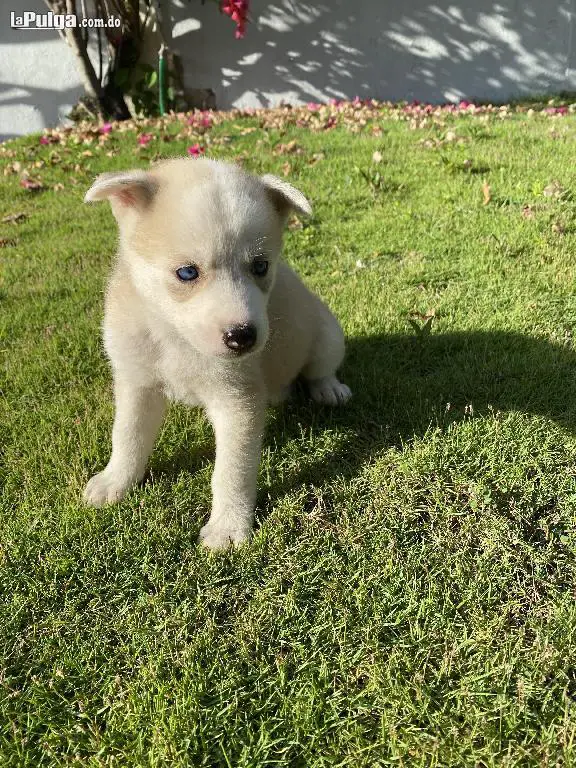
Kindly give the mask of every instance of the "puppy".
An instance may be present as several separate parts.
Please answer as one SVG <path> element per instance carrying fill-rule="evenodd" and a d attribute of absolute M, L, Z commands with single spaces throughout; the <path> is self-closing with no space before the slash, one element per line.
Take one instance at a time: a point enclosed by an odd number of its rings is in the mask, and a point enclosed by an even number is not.
<path fill-rule="evenodd" d="M 345 402 L 352 392 L 335 377 L 344 355 L 344 337 L 337 319 L 280 258 L 283 228 L 291 210 L 310 215 L 311 207 L 302 193 L 274 175 L 254 176 L 235 166 L 208 159 L 174 159 L 150 169 L 100 175 L 86 194 L 85 201 L 109 200 L 120 231 L 120 249 L 107 289 L 104 325 L 104 345 L 113 369 L 115 408 L 111 457 L 105 469 L 91 478 L 83 492 L 86 503 L 97 506 L 118 501 L 142 478 L 157 434 L 162 423 L 168 399 L 203 407 L 216 432 L 216 458 L 212 481 L 212 513 L 200 533 L 200 542 L 213 550 L 243 543 L 251 534 L 266 404 L 282 401 L 298 374 L 307 381 L 312 399 L 332 406 Z"/>

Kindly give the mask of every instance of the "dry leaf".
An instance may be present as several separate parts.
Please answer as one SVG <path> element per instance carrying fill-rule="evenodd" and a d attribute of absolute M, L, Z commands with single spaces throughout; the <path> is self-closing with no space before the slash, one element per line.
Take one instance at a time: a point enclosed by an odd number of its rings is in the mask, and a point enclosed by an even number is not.
<path fill-rule="evenodd" d="M 283 175 L 287 176 L 290 174 L 291 170 L 291 165 L 289 162 L 285 162 L 282 167 L 282 169 Z"/>
<path fill-rule="evenodd" d="M 273 151 L 273 154 L 277 155 L 292 154 L 301 154 L 303 151 L 302 147 L 294 140 L 293 140 L 285 144 L 282 143 L 276 146 Z"/>
<path fill-rule="evenodd" d="M 547 197 L 553 197 L 557 198 L 561 197 L 565 190 L 558 180 L 554 180 L 543 189 L 543 195 Z"/>
<path fill-rule="evenodd" d="M 372 157 L 372 161 L 375 163 L 380 163 L 383 159 L 382 155 L 380 151 L 375 151 Z"/>
<path fill-rule="evenodd" d="M 13 238 L 7 238 L 3 237 L 1 238 L 0 239 L 0 248 L 11 247 L 13 247 L 17 245 L 17 240 Z"/>
<path fill-rule="evenodd" d="M 28 214 L 21 212 L 17 212 L 19 213 L 10 214 L 1 219 L 2 223 L 18 223 L 28 218 Z"/>
<path fill-rule="evenodd" d="M 522 209 L 522 214 L 523 218 L 527 219 L 531 219 L 534 218 L 534 210 L 532 206 L 530 205 L 524 205 Z"/>
<path fill-rule="evenodd" d="M 491 202 L 491 190 L 489 185 L 486 181 L 482 185 L 483 200 L 483 204 L 484 206 Z"/>
<path fill-rule="evenodd" d="M 291 230 L 299 230 L 303 229 L 303 222 L 295 215 L 293 215 L 290 219 L 288 225 L 288 229 Z"/>
<path fill-rule="evenodd" d="M 4 169 L 4 175 L 16 174 L 20 172 L 22 167 L 21 163 L 18 161 L 7 165 Z"/>
<path fill-rule="evenodd" d="M 325 153 L 323 152 L 319 152 L 313 154 L 311 159 L 308 162 L 309 165 L 314 165 L 325 158 Z"/>
<path fill-rule="evenodd" d="M 413 311 L 409 313 L 411 317 L 416 317 L 424 321 L 428 320 L 428 319 L 436 317 L 436 313 L 435 309 L 429 309 L 424 313 L 417 311 Z"/>

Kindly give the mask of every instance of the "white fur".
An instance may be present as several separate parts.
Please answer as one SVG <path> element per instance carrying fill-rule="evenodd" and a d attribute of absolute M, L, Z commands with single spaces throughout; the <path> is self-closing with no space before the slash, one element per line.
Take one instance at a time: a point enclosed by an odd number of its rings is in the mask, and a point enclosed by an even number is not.
<path fill-rule="evenodd" d="M 104 344 L 113 369 L 116 411 L 112 436 L 112 455 L 106 468 L 90 480 L 84 492 L 85 502 L 96 506 L 117 501 L 142 478 L 169 399 L 203 407 L 216 432 L 216 459 L 212 482 L 213 501 L 211 517 L 200 533 L 200 541 L 209 548 L 218 549 L 244 542 L 251 533 L 266 404 L 282 400 L 291 382 L 300 374 L 308 381 L 312 398 L 332 406 L 346 401 L 352 392 L 334 376 L 344 354 L 344 338 L 339 324 L 329 310 L 280 259 L 282 229 L 290 209 L 310 214 L 310 205 L 300 191 L 275 176 L 255 177 L 232 165 L 202 159 L 168 161 L 147 172 L 138 171 L 100 176 L 86 195 L 87 201 L 109 198 L 120 229 L 120 251 L 108 285 L 104 325 Z M 223 343 L 226 329 L 246 323 L 256 328 L 256 344 L 240 356 Z M 201 278 L 190 284 L 179 281 L 174 271 L 188 263 L 197 266 Z M 270 262 L 266 278 L 255 277 L 250 270 L 254 257 Z"/>

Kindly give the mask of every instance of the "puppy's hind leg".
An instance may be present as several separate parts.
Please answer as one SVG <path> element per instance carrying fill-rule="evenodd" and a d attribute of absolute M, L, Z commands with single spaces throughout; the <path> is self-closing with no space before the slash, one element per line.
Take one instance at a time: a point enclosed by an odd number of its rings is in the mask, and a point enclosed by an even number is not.
<path fill-rule="evenodd" d="M 352 394 L 351 389 L 337 378 L 336 372 L 344 357 L 345 349 L 344 334 L 337 320 L 327 308 L 323 306 L 318 332 L 311 353 L 310 359 L 301 372 L 307 383 L 311 398 L 317 402 L 333 406 L 343 404 L 349 400 Z"/>
<path fill-rule="evenodd" d="M 157 434 L 165 416 L 166 404 L 163 394 L 158 389 L 138 387 L 116 376 L 115 385 L 115 404 L 116 408 L 112 436 L 112 454 L 105 469 L 91 478 L 85 488 L 83 496 L 85 503 L 96 507 L 119 501 L 131 487 L 142 479 Z"/>

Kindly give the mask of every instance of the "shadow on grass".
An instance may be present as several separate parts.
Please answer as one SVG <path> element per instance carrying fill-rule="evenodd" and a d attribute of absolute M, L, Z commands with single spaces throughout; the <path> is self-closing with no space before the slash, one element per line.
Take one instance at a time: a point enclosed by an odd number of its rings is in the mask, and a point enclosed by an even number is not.
<path fill-rule="evenodd" d="M 381 335 L 349 340 L 346 360 L 341 373 L 342 379 L 351 386 L 355 397 L 342 409 L 320 408 L 310 403 L 302 391 L 281 411 L 268 431 L 266 446 L 281 448 L 289 441 L 301 439 L 303 429 L 317 436 L 324 430 L 333 430 L 343 436 L 338 449 L 320 459 L 301 462 L 297 471 L 279 483 L 273 481 L 263 490 L 272 501 L 303 483 L 319 484 L 336 477 L 352 478 L 364 464 L 392 446 L 399 447 L 415 436 L 422 436 L 430 426 L 446 427 L 452 423 L 497 412 L 520 412 L 548 417 L 569 431 L 576 432 L 576 354 L 570 349 L 525 334 L 493 332 L 434 333 L 420 337 L 413 334 Z"/>
<path fill-rule="evenodd" d="M 357 476 L 363 466 L 391 447 L 399 448 L 414 437 L 424 435 L 431 426 L 445 428 L 454 423 L 500 412 L 517 412 L 540 415 L 552 420 L 567 430 L 576 433 L 576 355 L 571 349 L 516 332 L 484 332 L 378 335 L 348 340 L 347 355 L 341 374 L 341 379 L 351 386 L 354 396 L 344 408 L 320 407 L 309 400 L 303 386 L 297 386 L 293 397 L 282 407 L 275 409 L 267 430 L 264 447 L 280 457 L 295 451 L 294 470 L 286 470 L 259 488 L 258 507 L 261 522 L 282 496 L 303 485 L 324 485 L 336 478 L 350 479 Z M 213 437 L 208 436 L 195 451 L 183 439 L 162 459 L 152 459 L 152 472 L 155 477 L 174 475 L 181 470 L 195 472 L 212 463 L 214 455 Z M 322 450 L 322 436 L 329 431 L 329 449 Z M 309 440 L 311 447 L 307 454 L 305 445 Z"/>

